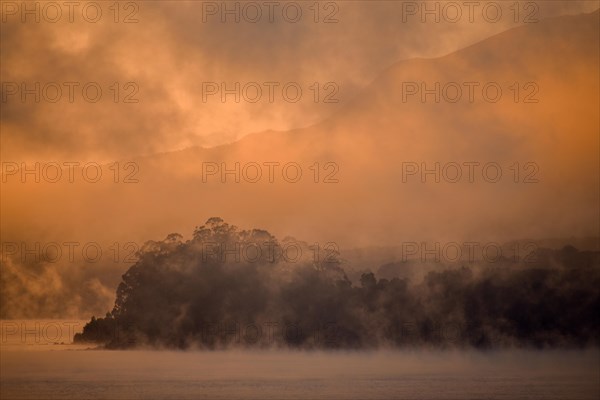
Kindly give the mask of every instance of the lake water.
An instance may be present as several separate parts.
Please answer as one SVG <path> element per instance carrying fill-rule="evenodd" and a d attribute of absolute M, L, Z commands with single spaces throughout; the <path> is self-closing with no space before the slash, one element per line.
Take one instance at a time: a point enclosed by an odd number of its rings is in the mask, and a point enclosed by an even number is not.
<path fill-rule="evenodd" d="M 47 330 L 44 337 L 36 337 L 31 329 L 28 336 L 17 335 L 12 325 L 2 327 L 2 345 L 0 349 L 0 398 L 6 399 L 347 399 L 590 399 L 600 398 L 600 351 L 499 351 L 489 352 L 467 351 L 412 351 L 312 352 L 270 350 L 264 351 L 120 351 L 86 350 L 85 346 L 61 345 Z"/>

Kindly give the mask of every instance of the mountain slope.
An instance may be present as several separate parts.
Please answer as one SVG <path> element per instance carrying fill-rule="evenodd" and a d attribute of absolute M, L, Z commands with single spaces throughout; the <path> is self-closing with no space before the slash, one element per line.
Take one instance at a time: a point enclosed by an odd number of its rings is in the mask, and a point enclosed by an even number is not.
<path fill-rule="evenodd" d="M 393 245 L 406 240 L 507 240 L 520 237 L 596 235 L 598 231 L 598 36 L 598 12 L 590 14 L 556 18 L 510 30 L 439 59 L 402 61 L 386 70 L 361 95 L 329 119 L 311 127 L 288 132 L 266 132 L 247 136 L 239 142 L 211 149 L 194 148 L 137 160 L 139 184 L 86 183 L 72 184 L 3 185 L 3 231 L 10 237 L 21 237 L 46 230 L 109 240 L 125 240 L 160 235 L 168 231 L 189 231 L 190 226 L 215 214 L 243 226 L 262 226 L 279 235 L 291 234 L 349 245 Z M 217 173 L 202 181 L 202 163 L 224 163 L 229 168 L 256 163 L 262 166 L 262 178 L 256 184 L 241 176 L 239 182 L 221 183 Z M 403 183 L 402 168 L 407 161 L 432 168 L 435 162 L 460 164 L 463 176 L 457 184 L 441 177 L 438 184 L 430 174 L 424 184 L 417 173 Z M 302 168 L 302 179 L 292 184 L 281 176 L 281 166 L 294 161 Z M 496 184 L 482 177 L 481 166 L 494 161 L 502 168 L 502 179 Z M 439 103 L 431 93 L 424 98 L 405 92 L 423 84 L 430 89 L 440 84 Z M 279 162 L 273 184 L 268 182 L 267 162 Z M 478 162 L 473 183 L 468 182 L 466 162 Z M 501 87 L 502 95 L 496 102 L 492 101 L 495 88 Z M 456 87 L 462 88 L 462 97 L 454 103 Z M 481 89 L 487 84 L 489 91 L 487 100 Z M 446 176 L 452 178 L 454 171 L 449 165 Z M 469 84 L 473 89 L 473 101 L 469 101 Z M 254 176 L 254 164 L 245 171 Z M 540 182 L 523 183 L 527 177 Z M 323 183 L 329 177 L 338 183 Z M 319 170 L 316 184 L 314 168 Z"/>

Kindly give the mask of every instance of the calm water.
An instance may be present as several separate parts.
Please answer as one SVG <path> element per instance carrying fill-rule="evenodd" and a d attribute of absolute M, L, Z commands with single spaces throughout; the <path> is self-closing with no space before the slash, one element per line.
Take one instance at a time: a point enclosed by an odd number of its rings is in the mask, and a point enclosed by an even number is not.
<path fill-rule="evenodd" d="M 330 399 L 562 399 L 598 399 L 600 395 L 600 351 L 568 352 L 499 351 L 490 353 L 450 351 L 317 352 L 253 351 L 174 352 L 170 351 L 112 351 L 84 350 L 81 346 L 49 344 L 39 340 L 31 334 L 23 340 L 11 328 L 3 331 L 0 359 L 0 398 L 5 399 Z"/>

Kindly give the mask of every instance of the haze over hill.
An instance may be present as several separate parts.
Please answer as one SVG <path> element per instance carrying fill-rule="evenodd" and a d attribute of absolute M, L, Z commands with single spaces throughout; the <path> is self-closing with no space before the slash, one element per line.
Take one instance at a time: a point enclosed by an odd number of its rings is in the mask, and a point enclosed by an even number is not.
<path fill-rule="evenodd" d="M 231 144 L 208 149 L 198 147 L 119 162 L 119 184 L 113 182 L 113 171 L 104 165 L 101 181 L 91 184 L 86 181 L 21 184 L 17 175 L 8 176 L 2 186 L 2 223 L 3 242 L 95 241 L 107 247 L 112 243 L 141 242 L 173 232 L 187 232 L 195 222 L 217 215 L 240 226 L 262 227 L 282 238 L 288 235 L 321 243 L 334 242 L 341 248 L 371 246 L 398 246 L 406 242 L 505 242 L 517 239 L 596 237 L 598 233 L 598 169 L 599 13 L 553 18 L 510 30 L 441 58 L 404 60 L 387 69 L 351 102 L 323 121 L 304 129 L 282 132 L 269 131 L 253 134 Z M 33 278 L 11 266 L 24 288 L 31 287 L 52 299 L 65 287 L 77 287 L 83 280 L 93 293 L 93 301 L 106 304 L 125 265 L 112 263 L 102 270 L 99 263 L 81 271 L 80 265 L 66 265 L 61 273 L 43 262 L 32 263 L 43 278 Z M 438 184 L 434 173 L 421 177 L 423 167 L 431 169 L 440 163 Z M 239 184 L 233 173 L 222 176 L 223 169 L 234 170 L 239 162 Z M 433 90 L 439 82 L 439 90 L 422 96 L 422 89 Z M 457 165 L 463 175 L 453 184 Z M 122 183 L 130 175 L 138 183 Z M 496 163 L 483 175 L 484 165 Z M 475 172 L 469 180 L 469 162 Z M 283 175 L 283 166 L 294 163 Z M 494 184 L 499 167 L 502 174 Z M 302 174 L 295 183 L 299 167 Z"/>
<path fill-rule="evenodd" d="M 2 12 L 2 79 L 10 86 L 2 88 L 3 106 L 0 112 L 3 124 L 0 157 L 6 160 L 25 161 L 77 160 L 106 161 L 181 149 L 194 145 L 210 147 L 231 142 L 251 133 L 268 129 L 287 130 L 309 126 L 327 117 L 355 96 L 385 68 L 400 60 L 441 57 L 516 26 L 538 25 L 544 19 L 562 15 L 575 15 L 598 10 L 598 2 L 585 0 L 520 2 L 441 2 L 426 6 L 426 2 L 393 2 L 381 0 L 312 3 L 277 2 L 274 19 L 268 19 L 268 2 L 210 2 L 182 1 L 175 3 L 157 1 L 123 6 L 119 16 L 124 22 L 115 24 L 115 9 L 101 2 L 103 13 L 100 21 L 89 23 L 78 15 L 70 22 L 67 4 L 39 5 L 45 9 L 62 8 L 62 18 L 55 23 L 47 21 L 46 15 L 39 15 L 40 23 L 33 23 L 34 15 L 23 16 L 13 10 L 15 3 L 6 2 Z M 225 83 L 230 90 L 237 83 L 279 82 L 276 101 L 267 101 L 266 88 L 260 101 L 222 102 L 218 94 L 204 99 L 203 82 Z M 31 94 L 24 103 L 10 83 L 24 84 L 31 89 L 35 82 L 59 84 L 64 89 L 59 102 L 46 101 L 34 102 Z M 299 102 L 285 102 L 280 91 L 287 81 L 300 84 L 304 95 Z M 98 82 L 104 95 L 94 103 L 83 101 L 81 88 L 89 82 Z M 225 7 L 253 12 L 262 7 L 262 18 L 258 21 L 249 21 L 233 14 L 219 15 Z M 281 17 L 285 3 L 292 3 L 289 11 L 302 7 L 302 20 L 293 23 Z M 333 92 L 325 84 L 334 81 L 340 91 L 333 96 L 340 103 L 324 103 L 325 97 Z M 75 89 L 75 98 L 71 103 L 64 83 L 79 82 Z M 314 82 L 319 82 L 319 102 L 313 102 Z M 461 8 L 459 21 L 453 19 L 457 5 Z M 207 8 L 217 5 L 217 12 L 207 14 Z M 439 14 L 425 12 L 426 7 L 438 9 Z M 49 88 L 48 97 L 54 96 L 54 88 Z"/>
<path fill-rule="evenodd" d="M 347 399 L 478 399 L 599 400 L 600 387 L 600 0 L 363 0 L 0 1 L 0 399 Z"/>

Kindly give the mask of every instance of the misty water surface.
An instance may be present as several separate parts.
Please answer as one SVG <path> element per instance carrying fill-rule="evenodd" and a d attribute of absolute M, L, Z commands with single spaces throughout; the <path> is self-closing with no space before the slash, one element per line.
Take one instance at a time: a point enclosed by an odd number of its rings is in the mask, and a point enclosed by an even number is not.
<path fill-rule="evenodd" d="M 1 358 L 1 399 L 300 399 L 393 399 L 597 399 L 599 394 L 599 351 L 500 351 L 490 352 L 468 351 L 396 351 L 357 352 L 287 351 L 272 350 L 258 351 L 154 351 L 138 350 L 124 351 L 85 350 L 67 344 L 4 349 Z"/>

